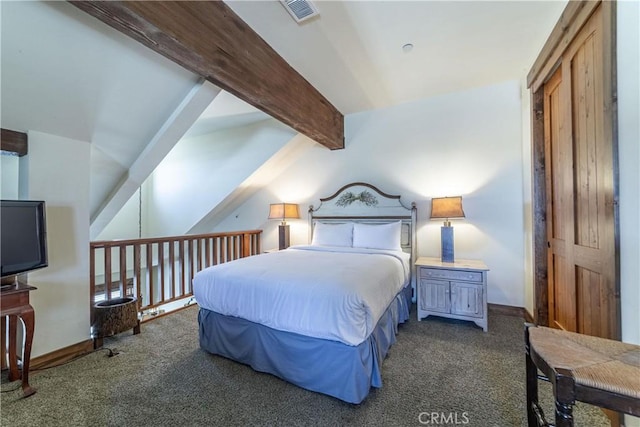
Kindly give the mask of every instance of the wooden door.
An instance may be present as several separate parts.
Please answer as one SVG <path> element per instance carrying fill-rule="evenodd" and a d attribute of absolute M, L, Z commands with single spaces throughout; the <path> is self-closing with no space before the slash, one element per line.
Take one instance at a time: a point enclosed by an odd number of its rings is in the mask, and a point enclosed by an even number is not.
<path fill-rule="evenodd" d="M 602 7 L 598 7 L 562 54 L 558 67 L 544 86 L 544 121 L 547 219 L 547 258 L 549 321 L 550 326 L 580 333 L 615 339 L 619 339 L 619 295 L 617 291 L 614 207 L 614 150 L 612 136 L 607 134 L 609 127 L 606 122 L 609 108 L 604 91 L 606 79 Z"/>

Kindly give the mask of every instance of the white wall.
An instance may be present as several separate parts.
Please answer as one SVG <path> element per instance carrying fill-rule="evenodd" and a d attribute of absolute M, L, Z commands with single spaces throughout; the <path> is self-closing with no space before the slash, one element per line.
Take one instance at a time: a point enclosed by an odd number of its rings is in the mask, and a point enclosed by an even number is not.
<path fill-rule="evenodd" d="M 283 201 L 301 204 L 301 212 L 306 212 L 309 204 L 318 204 L 319 198 L 330 195 L 343 185 L 355 181 L 366 181 L 389 193 L 402 195 L 407 205 L 414 201 L 418 204 L 418 255 L 440 256 L 440 221 L 429 221 L 430 201 L 432 197 L 462 195 L 466 219 L 454 221 L 456 257 L 482 259 L 490 267 L 488 302 L 522 307 L 524 303 L 522 146 L 520 84 L 516 80 L 495 85 L 431 98 L 388 108 L 350 115 L 345 118 L 346 149 L 334 151 L 318 146 L 309 152 L 219 225 L 218 229 L 264 228 L 263 247 L 277 247 L 277 221 L 267 221 L 269 203 Z M 292 244 L 308 243 L 308 223 L 303 219 L 291 222 Z"/>
<path fill-rule="evenodd" d="M 224 130 L 211 134 L 180 140 L 148 179 L 147 205 L 145 215 L 149 236 L 180 235 L 186 233 L 260 166 L 287 143 L 295 133 L 272 118 L 252 125 Z"/>
<path fill-rule="evenodd" d="M 534 226 L 533 221 L 534 217 L 533 206 L 533 184 L 531 122 L 531 94 L 526 82 L 526 76 L 521 81 L 522 146 L 523 198 L 524 248 L 524 307 L 529 314 L 534 317 L 534 266 L 535 262 L 534 255 Z"/>
<path fill-rule="evenodd" d="M 46 200 L 47 236 L 49 267 L 27 274 L 29 283 L 39 289 L 31 293 L 31 303 L 34 308 L 36 322 L 32 353 L 33 358 L 89 339 L 89 203 L 90 147 L 89 143 L 37 132 L 32 131 L 28 133 L 29 143 L 29 153 L 25 158 L 25 193 L 19 195 L 24 199 Z"/>
<path fill-rule="evenodd" d="M 18 199 L 18 192 L 19 184 L 18 186 L 19 172 L 19 157 L 11 155 L 0 155 L 0 192 L 1 198 L 11 200 Z"/>
<path fill-rule="evenodd" d="M 619 181 L 620 234 L 620 252 L 621 256 L 620 269 L 621 291 L 622 340 L 640 345 L 640 174 L 638 166 L 640 162 L 640 126 L 639 122 L 640 112 L 640 87 L 639 83 L 640 69 L 640 4 L 636 1 L 618 1 L 617 6 L 617 21 L 618 112 Z M 636 420 L 636 425 L 640 426 L 640 420 Z"/>
<path fill-rule="evenodd" d="M 140 222 L 139 218 L 140 202 L 140 188 L 131 197 L 97 237 L 95 241 L 103 240 L 136 239 L 139 237 L 139 226 Z M 143 201 L 143 206 L 145 205 L 144 200 L 145 192 L 147 186 L 143 183 L 142 187 Z M 142 236 L 146 236 L 143 231 Z M 144 211 L 144 207 L 141 209 Z"/>

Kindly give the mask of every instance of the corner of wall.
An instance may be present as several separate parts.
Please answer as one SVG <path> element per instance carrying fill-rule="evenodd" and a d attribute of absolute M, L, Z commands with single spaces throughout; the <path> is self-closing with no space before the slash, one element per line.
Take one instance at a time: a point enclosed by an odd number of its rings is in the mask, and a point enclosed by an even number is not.
<path fill-rule="evenodd" d="M 43 133 L 29 131 L 29 140 L 28 168 L 24 171 L 29 190 L 26 198 L 46 201 L 47 238 L 49 267 L 29 273 L 29 283 L 39 288 L 31 294 L 31 303 L 36 313 L 36 324 L 32 356 L 36 357 L 87 340 L 89 336 L 89 202 L 90 143 Z"/>

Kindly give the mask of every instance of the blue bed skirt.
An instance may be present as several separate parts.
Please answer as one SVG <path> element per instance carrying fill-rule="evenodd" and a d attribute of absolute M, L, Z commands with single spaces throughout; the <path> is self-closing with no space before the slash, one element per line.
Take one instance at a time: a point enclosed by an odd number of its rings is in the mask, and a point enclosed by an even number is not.
<path fill-rule="evenodd" d="M 269 373 L 303 388 L 329 395 L 350 403 L 358 404 L 364 400 L 372 387 L 382 387 L 381 365 L 391 345 L 395 342 L 398 324 L 408 320 L 411 300 L 411 286 L 406 286 L 396 297 L 381 318 L 369 338 L 356 347 L 339 342 L 309 337 L 289 332 L 280 331 L 240 318 L 226 316 L 201 308 L 199 312 L 199 332 L 201 348 L 211 353 L 223 356 L 250 366 L 256 371 Z"/>

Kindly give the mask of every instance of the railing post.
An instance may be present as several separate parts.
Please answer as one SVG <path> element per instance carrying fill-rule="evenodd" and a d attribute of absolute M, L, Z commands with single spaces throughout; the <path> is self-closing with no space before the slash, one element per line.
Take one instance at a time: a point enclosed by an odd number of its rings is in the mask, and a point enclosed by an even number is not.
<path fill-rule="evenodd" d="M 210 266 L 211 264 L 211 238 L 207 237 L 204 239 L 205 251 L 205 261 L 204 266 L 205 268 Z"/>
<path fill-rule="evenodd" d="M 111 275 L 112 271 L 111 270 L 111 246 L 105 246 L 104 257 L 105 255 L 104 264 L 105 286 L 105 298 L 107 301 L 111 299 L 111 288 L 112 284 Z"/>
<path fill-rule="evenodd" d="M 160 301 L 165 301 L 165 282 L 164 259 L 164 242 L 158 242 L 158 257 L 157 261 L 159 272 L 160 297 Z"/>
<path fill-rule="evenodd" d="M 119 249 L 120 281 L 120 296 L 124 298 L 127 293 L 127 275 L 126 252 L 126 245 L 122 244 L 124 245 L 119 245 Z"/>
<path fill-rule="evenodd" d="M 247 257 L 251 255 L 251 235 L 246 233 L 242 235 L 242 257 Z"/>
<path fill-rule="evenodd" d="M 179 244 L 180 269 L 181 278 L 180 283 L 181 281 L 181 293 L 184 294 L 185 292 L 185 287 L 184 285 L 186 281 L 186 275 L 185 252 L 184 248 L 185 244 L 185 241 L 180 239 Z"/>
<path fill-rule="evenodd" d="M 189 239 L 188 242 L 189 263 L 189 280 L 191 280 L 192 279 L 194 275 L 194 271 L 193 271 L 195 267 L 194 260 L 194 248 L 193 239 Z"/>
<path fill-rule="evenodd" d="M 153 278 L 153 250 L 152 243 L 146 243 L 146 279 L 145 289 L 148 295 L 148 305 L 154 305 Z"/>
<path fill-rule="evenodd" d="M 94 321 L 94 313 L 93 306 L 95 302 L 95 296 L 96 292 L 95 287 L 95 254 L 96 250 L 94 246 L 90 246 L 90 324 L 93 325 Z M 4 354 L 1 356 L 4 357 Z M 3 329 L 3 333 L 5 332 Z"/>
<path fill-rule="evenodd" d="M 138 310 L 140 311 L 143 305 L 142 297 L 143 298 L 141 282 L 141 245 L 137 243 L 134 246 L 134 295 L 136 295 L 138 299 Z"/>
<path fill-rule="evenodd" d="M 170 274 L 171 279 L 170 282 L 170 295 L 172 298 L 175 294 L 175 281 L 176 277 L 175 270 L 175 240 L 169 240 L 169 252 Z"/>

